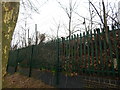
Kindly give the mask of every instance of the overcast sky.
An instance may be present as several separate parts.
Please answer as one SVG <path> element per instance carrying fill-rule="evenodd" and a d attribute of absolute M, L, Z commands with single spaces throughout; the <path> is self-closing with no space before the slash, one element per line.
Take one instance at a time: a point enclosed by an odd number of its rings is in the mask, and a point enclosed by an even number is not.
<path fill-rule="evenodd" d="M 65 29 L 68 28 L 68 19 L 67 15 L 64 11 L 60 6 L 56 0 L 30 0 L 34 6 L 38 9 L 39 13 L 39 14 L 33 11 L 35 10 L 31 10 L 31 8 L 25 8 L 22 4 L 22 2 L 21 2 L 19 14 L 18 20 L 13 37 L 13 38 L 16 37 L 20 38 L 18 35 L 18 31 L 19 33 L 23 33 L 22 27 L 27 30 L 29 27 L 30 32 L 30 36 L 32 36 L 35 32 L 35 24 L 37 24 L 37 29 L 41 34 L 44 33 L 49 36 L 56 36 L 57 31 L 57 27 L 60 22 L 60 24 L 59 37 L 68 35 L 68 32 L 65 32 Z M 75 11 L 80 15 L 86 18 L 89 18 L 89 5 L 88 0 L 77 0 L 73 0 L 73 4 L 76 1 L 78 6 L 76 10 Z M 78 23 L 80 24 L 78 28 L 79 30 L 80 28 L 81 32 L 85 31 L 84 25 L 82 24 L 84 20 L 84 19 L 80 17 L 76 14 L 73 14 L 73 15 L 72 23 L 74 24 Z M 116 11 L 117 11 L 118 7 L 118 1 L 120 0 L 103 0 L 105 1 L 105 5 L 107 6 L 107 2 L 111 4 L 112 8 L 114 5 L 115 2 L 116 9 L 113 10 Z M 69 1 L 70 0 L 58 0 L 62 5 L 67 6 Z M 103 1 L 101 0 L 91 0 L 96 7 L 98 8 L 99 6 L 99 1 Z M 96 16 L 95 21 L 98 20 L 99 23 L 99 18 L 97 17 Z M 110 8 L 106 8 L 108 12 L 110 9 Z M 16 40 L 14 39 L 13 43 L 18 39 L 16 38 Z M 25 25 L 25 20 L 27 24 L 26 23 L 26 28 Z M 88 22 L 89 24 L 89 21 L 85 21 Z M 25 1 L 27 0 L 22 0 Z M 29 18 L 26 18 L 27 17 Z"/>

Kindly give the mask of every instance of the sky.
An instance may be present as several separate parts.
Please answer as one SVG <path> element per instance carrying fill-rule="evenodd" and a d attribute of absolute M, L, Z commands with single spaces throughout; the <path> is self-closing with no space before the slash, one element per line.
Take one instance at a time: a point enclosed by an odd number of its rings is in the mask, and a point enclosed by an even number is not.
<path fill-rule="evenodd" d="M 20 38 L 24 36 L 24 28 L 26 31 L 26 41 L 27 39 L 28 34 L 27 32 L 29 28 L 29 36 L 32 38 L 33 35 L 35 35 L 35 24 L 37 24 L 37 31 L 39 31 L 39 33 L 43 34 L 45 33 L 47 37 L 56 37 L 57 35 L 57 28 L 60 23 L 60 27 L 58 35 L 60 37 L 64 37 L 68 35 L 67 29 L 68 27 L 68 19 L 67 15 L 58 3 L 57 0 L 34 0 L 30 0 L 35 8 L 40 13 L 36 13 L 29 5 L 25 8 L 22 3 L 22 0 L 21 0 L 20 1 L 20 8 L 19 15 L 17 23 L 13 36 L 12 44 L 13 44 L 17 43 Z M 78 6 L 77 5 L 77 9 L 75 11 L 80 15 L 73 13 L 72 24 L 73 26 L 77 24 L 79 24 L 79 25 L 76 29 L 77 31 L 77 29 L 81 30 L 81 32 L 83 32 L 85 31 L 85 27 L 82 23 L 84 22 L 84 19 L 81 17 L 79 16 L 82 16 L 89 19 L 90 18 L 89 11 L 89 5 L 88 0 L 76 0 L 72 0 L 74 4 L 75 1 L 76 1 Z M 116 7 L 114 10 L 115 11 L 119 10 L 118 9 L 118 1 L 120 0 L 104 0 L 106 7 L 109 3 L 109 6 L 112 5 L 110 6 L 114 7 L 114 2 Z M 64 7 L 67 7 L 68 5 L 69 0 L 58 0 Z M 99 11 L 99 1 L 102 1 L 100 0 L 91 0 L 93 3 L 97 8 Z M 93 21 L 99 22 L 101 22 L 100 21 L 99 17 L 97 17 L 93 19 L 95 20 Z M 109 14 L 111 14 L 110 7 L 109 7 L 108 7 L 106 11 L 109 11 Z M 88 26 L 90 22 L 87 20 L 86 19 L 87 26 Z M 97 23 L 94 28 L 96 28 L 98 27 Z M 28 0 L 23 0 L 25 2 Z M 79 33 L 81 33 L 80 32 L 76 32 Z M 26 26 L 25 24 L 26 22 Z M 108 4 L 107 3 L 108 1 Z"/>

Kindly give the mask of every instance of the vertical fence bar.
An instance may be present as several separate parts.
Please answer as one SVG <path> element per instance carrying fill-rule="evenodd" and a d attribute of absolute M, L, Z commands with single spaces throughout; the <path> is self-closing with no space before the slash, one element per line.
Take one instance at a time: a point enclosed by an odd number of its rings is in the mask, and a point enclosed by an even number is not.
<path fill-rule="evenodd" d="M 65 61 L 66 71 L 64 72 L 68 72 L 68 67 L 67 62 L 68 64 L 67 60 L 68 62 L 67 53 L 68 55 L 67 50 L 67 38 L 65 38 Z"/>
<path fill-rule="evenodd" d="M 67 48 L 66 37 L 64 40 L 64 52 L 65 56 L 64 54 L 65 58 L 64 56 L 65 62 L 65 75 L 66 73 L 65 77 L 66 75 L 65 82 L 65 88 L 67 85 L 68 74 L 67 76 L 68 73 L 67 68 Z"/>
<path fill-rule="evenodd" d="M 80 56 L 79 54 L 80 58 L 80 62 L 79 60 L 80 63 L 80 67 L 78 68 L 80 68 L 79 71 L 80 72 L 81 72 L 83 67 L 82 66 L 82 34 L 80 32 L 80 41 L 79 50 Z"/>
<path fill-rule="evenodd" d="M 62 38 L 62 61 L 64 72 L 66 70 L 65 67 L 65 40 L 66 39 Z"/>
<path fill-rule="evenodd" d="M 62 46 L 61 48 L 62 44 L 62 39 L 60 37 L 59 40 L 60 38 L 59 43 L 59 61 L 60 65 L 59 63 L 60 66 L 59 70 L 60 68 L 60 72 L 62 72 L 62 64 L 63 66 L 62 61 L 62 57 L 61 59 L 62 53 Z"/>
<path fill-rule="evenodd" d="M 64 54 L 65 58 L 64 56 L 65 64 L 65 72 L 67 72 L 67 62 L 66 55 L 67 57 L 66 45 L 67 47 L 66 41 L 66 37 L 64 40 Z"/>
<path fill-rule="evenodd" d="M 72 34 L 72 73 L 74 70 L 74 39 Z"/>
<path fill-rule="evenodd" d="M 13 72 L 17 72 L 18 62 L 18 61 L 19 49 L 18 48 L 17 53 L 16 57 L 17 55 L 16 62 L 15 71 Z"/>
<path fill-rule="evenodd" d="M 92 62 L 92 72 L 94 72 L 94 49 L 93 44 L 94 46 L 94 41 L 92 40 L 94 37 L 92 35 L 92 29 L 90 33 L 91 37 L 91 52 Z"/>
<path fill-rule="evenodd" d="M 102 53 L 105 53 L 105 61 L 104 62 L 105 64 L 104 69 L 105 67 L 104 71 L 104 75 L 109 74 L 107 73 L 108 67 L 108 61 L 107 48 L 106 40 L 107 39 L 103 40 L 104 48 L 104 52 Z M 105 31 L 103 29 L 102 34 L 104 37 L 105 39 Z"/>
<path fill-rule="evenodd" d="M 77 59 L 76 57 L 77 51 L 77 39 L 75 33 L 74 36 L 74 72 L 76 72 L 77 68 L 77 61 L 76 63 Z"/>
<path fill-rule="evenodd" d="M 114 67 L 115 69 L 115 64 L 116 62 L 118 66 L 119 64 L 118 68 L 118 70 L 120 73 L 120 63 L 118 62 L 120 62 L 119 58 L 120 59 L 118 55 L 120 52 L 118 52 L 117 41 L 116 37 L 116 33 L 114 29 L 113 32 L 114 36 L 113 34 L 114 38 L 114 42 L 116 42 L 114 44 L 116 56 L 116 59 L 114 59 Z M 119 72 L 118 74 L 119 76 Z"/>
<path fill-rule="evenodd" d="M 110 53 L 110 58 L 109 61 L 111 61 L 111 63 L 110 64 L 112 68 L 112 70 L 109 71 L 108 73 L 112 71 L 113 77 L 115 75 L 115 71 L 114 71 L 114 61 L 113 61 L 113 55 L 112 54 L 113 54 L 112 44 L 111 44 L 113 42 L 111 41 L 111 36 L 110 36 L 110 33 L 112 34 L 111 32 L 108 33 L 108 45 L 109 45 L 110 52 L 109 53 Z M 114 30 L 113 31 L 114 32 Z M 115 44 L 114 44 L 115 45 Z M 112 65 L 111 64 L 112 64 Z"/>
<path fill-rule="evenodd" d="M 75 39 L 76 41 L 76 36 L 74 34 L 73 43 L 74 41 L 73 48 L 73 72 L 75 72 L 76 68 L 75 63 L 75 61 L 76 57 L 75 59 L 76 54 L 76 50 L 75 45 L 76 47 Z"/>
<path fill-rule="evenodd" d="M 102 45 L 101 41 L 102 41 L 101 37 L 102 37 L 100 33 L 100 29 L 96 30 L 98 31 L 98 36 L 99 44 L 100 50 L 99 48 L 100 52 L 100 55 L 99 53 L 100 57 L 100 61 L 99 61 L 101 73 L 103 74 L 103 64 L 102 51 Z"/>
<path fill-rule="evenodd" d="M 97 70 L 97 75 L 98 73 L 98 50 L 97 41 L 98 43 L 97 37 L 96 30 L 94 30 L 94 34 L 95 42 L 95 51 L 96 63 L 96 67 L 95 67 Z"/>
<path fill-rule="evenodd" d="M 68 41 L 69 45 L 68 48 L 69 46 L 69 66 L 71 66 L 71 60 L 72 62 L 71 57 L 71 37 L 69 35 L 69 43 Z M 69 67 L 71 73 L 72 68 L 71 70 L 71 67 Z"/>
<path fill-rule="evenodd" d="M 33 57 L 32 59 L 33 55 L 33 51 L 34 45 L 32 45 L 31 48 L 31 53 L 30 62 L 29 73 L 29 77 L 31 77 L 32 67 L 32 61 Z"/>
<path fill-rule="evenodd" d="M 67 40 L 67 48 L 68 56 L 67 54 L 68 61 L 68 65 L 69 73 L 71 71 L 70 68 L 70 63 L 71 59 L 70 54 L 70 35 Z"/>
<path fill-rule="evenodd" d="M 85 72 L 86 68 L 86 44 L 85 46 L 86 42 L 86 39 L 85 32 L 83 32 L 83 39 L 84 51 L 84 59 L 83 57 L 84 61 L 84 67 L 83 72 Z"/>
<path fill-rule="evenodd" d="M 60 84 L 59 83 L 59 68 L 60 64 L 59 59 L 59 37 L 57 40 L 57 63 L 56 67 L 57 65 L 56 69 L 57 67 L 56 74 L 56 85 Z"/>
<path fill-rule="evenodd" d="M 66 60 L 67 72 L 69 71 L 69 41 L 68 40 L 70 39 L 66 38 Z"/>
<path fill-rule="evenodd" d="M 88 59 L 87 57 L 88 61 L 87 63 L 88 67 L 87 69 L 89 74 L 90 74 L 90 41 L 89 37 L 90 39 L 89 35 L 89 31 L 87 31 L 87 49 Z"/>
<path fill-rule="evenodd" d="M 117 61 L 118 61 L 117 66 L 118 64 L 118 77 L 120 77 L 120 53 L 119 53 L 118 57 L 119 55 L 118 59 L 119 58 Z M 119 36 L 118 40 L 120 40 L 120 29 L 118 32 L 118 36 Z M 119 52 L 120 52 L 120 47 L 119 43 L 120 41 L 118 42 L 118 46 L 119 50 L 118 48 Z"/>
<path fill-rule="evenodd" d="M 76 53 L 77 63 L 76 61 L 77 65 L 77 74 L 79 72 L 80 64 L 79 60 L 80 56 L 79 47 L 79 35 L 77 33 L 77 39 L 76 46 L 77 52 Z"/>

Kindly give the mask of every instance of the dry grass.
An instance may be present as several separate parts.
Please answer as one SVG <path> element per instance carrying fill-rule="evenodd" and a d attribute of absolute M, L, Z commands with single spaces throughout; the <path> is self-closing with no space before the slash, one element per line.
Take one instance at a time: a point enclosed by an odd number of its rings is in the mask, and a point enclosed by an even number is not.
<path fill-rule="evenodd" d="M 9 75 L 9 74 L 4 77 L 3 86 L 3 88 L 54 88 L 54 87 L 47 85 L 41 81 L 30 77 L 30 78 L 26 76 L 24 76 L 18 73 L 14 73 L 16 74 Z"/>

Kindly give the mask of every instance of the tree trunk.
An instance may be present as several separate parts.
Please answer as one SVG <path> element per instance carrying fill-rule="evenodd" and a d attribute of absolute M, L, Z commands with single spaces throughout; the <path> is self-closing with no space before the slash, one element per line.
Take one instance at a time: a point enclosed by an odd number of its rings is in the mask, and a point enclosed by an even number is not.
<path fill-rule="evenodd" d="M 103 13 L 104 21 L 104 25 L 103 25 L 105 30 L 105 34 L 107 43 L 107 45 L 109 41 L 108 40 L 108 33 L 107 20 L 105 8 L 104 1 L 102 1 L 103 7 Z"/>
<path fill-rule="evenodd" d="M 69 18 L 69 29 L 68 27 L 69 31 L 69 36 L 71 36 L 71 15 Z"/>
<path fill-rule="evenodd" d="M 8 61 L 8 57 L 10 48 L 10 44 L 12 39 L 13 32 L 15 28 L 17 21 L 19 10 L 19 2 L 2 2 L 2 76 L 3 78 L 6 73 L 6 68 Z"/>

